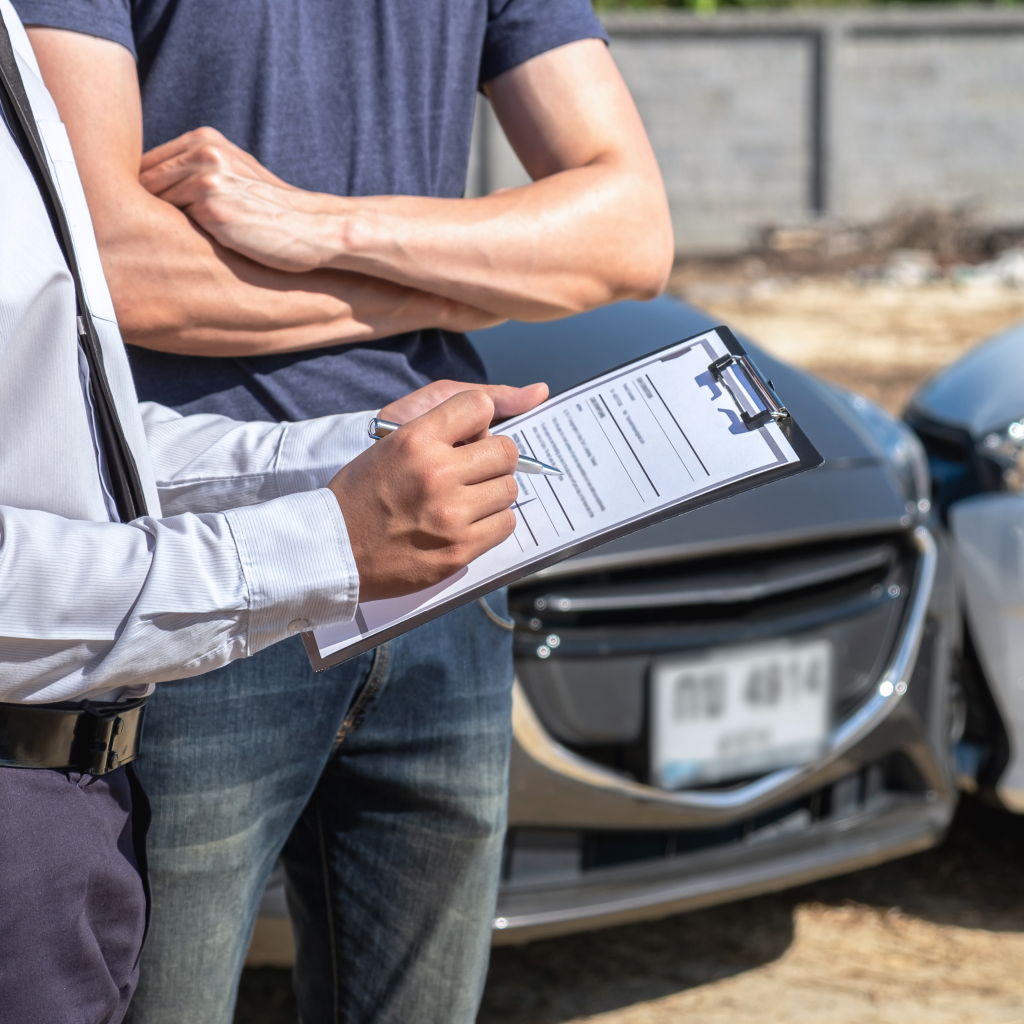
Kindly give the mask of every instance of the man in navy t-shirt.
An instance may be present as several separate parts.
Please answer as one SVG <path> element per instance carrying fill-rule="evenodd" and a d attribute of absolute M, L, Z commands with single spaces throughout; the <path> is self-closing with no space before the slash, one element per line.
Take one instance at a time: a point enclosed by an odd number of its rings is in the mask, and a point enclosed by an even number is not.
<path fill-rule="evenodd" d="M 637 113 L 604 45 L 604 29 L 581 0 L 15 0 L 71 138 L 140 395 L 188 412 L 213 411 L 243 419 L 292 420 L 384 404 L 433 380 L 483 381 L 482 365 L 462 332 L 506 319 L 548 319 L 626 297 L 648 297 L 660 291 L 672 260 L 672 239 L 660 177 Z M 155 811 L 150 846 L 154 910 L 132 1021 L 229 1022 L 249 931 L 269 872 L 281 857 L 297 941 L 296 987 L 303 1021 L 472 1022 L 482 988 L 503 836 L 510 730 L 511 634 L 501 592 L 315 677 L 297 638 L 204 679 L 165 685 L 149 707 L 144 771 Z M 476 89 L 485 91 L 534 184 L 479 199 L 463 200 Z"/>

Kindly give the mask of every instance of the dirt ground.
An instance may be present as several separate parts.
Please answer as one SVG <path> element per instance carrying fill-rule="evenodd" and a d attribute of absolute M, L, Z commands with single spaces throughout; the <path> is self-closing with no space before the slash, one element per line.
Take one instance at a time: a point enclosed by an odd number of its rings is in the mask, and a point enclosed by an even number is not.
<path fill-rule="evenodd" d="M 1024 1021 L 1024 874 L 1020 869 L 1024 845 L 1024 820 L 993 810 L 972 799 L 963 803 L 946 843 L 938 849 L 880 867 L 779 894 L 648 923 L 495 951 L 479 1024 L 727 1024 L 1007 1024 Z"/>
<path fill-rule="evenodd" d="M 785 892 L 657 921 L 494 950 L 478 1024 L 882 1024 L 1023 1024 L 1024 1004 L 1024 820 L 965 797 L 945 843 L 937 849 L 872 869 Z M 297 1015 L 286 969 L 258 968 L 244 971 L 235 1024 L 297 1024 Z"/>
<path fill-rule="evenodd" d="M 1024 1024 L 1024 821 L 966 798 L 944 845 L 935 850 L 876 868 L 783 893 L 653 922 L 495 950 L 478 1024 L 840 1024 Z M 923 379 L 999 329 L 1024 319 L 1024 289 L 957 286 L 947 280 L 909 288 L 877 281 L 864 284 L 845 276 L 820 277 L 770 276 L 758 260 L 719 265 L 689 264 L 676 269 L 670 288 L 779 356 L 871 397 L 896 413 Z M 287 970 L 259 967 L 244 972 L 235 1024 L 297 1024 Z"/>
<path fill-rule="evenodd" d="M 751 260 L 726 266 L 684 265 L 676 270 L 668 290 L 698 305 L 779 357 L 868 396 L 896 413 L 919 383 L 978 343 L 1011 324 L 1024 319 L 1024 289 L 986 286 L 959 286 L 945 280 L 910 288 L 877 281 L 862 284 L 845 277 L 777 277 L 760 274 L 760 261 Z"/>

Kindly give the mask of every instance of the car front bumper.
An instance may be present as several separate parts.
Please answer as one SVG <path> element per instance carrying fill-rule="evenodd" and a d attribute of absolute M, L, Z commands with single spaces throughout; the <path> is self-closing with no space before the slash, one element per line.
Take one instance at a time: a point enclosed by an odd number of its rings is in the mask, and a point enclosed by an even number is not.
<path fill-rule="evenodd" d="M 945 650 L 950 646 L 950 574 L 932 532 L 920 526 L 912 534 L 919 555 L 910 600 L 889 662 L 870 697 L 833 730 L 827 754 L 812 763 L 773 772 L 737 788 L 714 791 L 668 791 L 633 781 L 564 747 L 547 732 L 520 685 L 515 686 L 510 800 L 511 858 L 516 858 L 515 835 L 540 838 L 540 871 L 506 871 L 499 898 L 492 941 L 501 944 L 654 917 L 781 888 L 871 865 L 919 850 L 939 841 L 952 816 L 957 798 L 949 758 L 943 743 L 947 665 L 919 656 L 926 641 Z M 668 837 L 664 854 L 624 864 L 586 868 L 585 858 L 573 857 L 573 844 L 611 829 Z M 674 835 L 714 835 L 722 829 L 739 829 L 720 845 L 709 844 L 694 852 L 676 853 Z M 879 783 L 881 763 L 899 756 L 913 782 L 891 789 Z M 826 814 L 809 813 L 807 807 L 826 806 Z"/>

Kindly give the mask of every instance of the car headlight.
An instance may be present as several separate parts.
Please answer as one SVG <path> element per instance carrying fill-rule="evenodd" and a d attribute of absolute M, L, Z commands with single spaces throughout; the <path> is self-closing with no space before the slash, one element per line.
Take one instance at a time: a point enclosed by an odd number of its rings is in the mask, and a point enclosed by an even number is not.
<path fill-rule="evenodd" d="M 908 515 L 927 515 L 931 506 L 931 478 L 927 455 L 917 435 L 904 423 L 870 400 L 841 388 L 834 389 L 866 428 L 893 470 L 904 495 Z"/>
<path fill-rule="evenodd" d="M 1013 421 L 1000 430 L 988 433 L 977 445 L 978 454 L 996 465 L 1000 473 L 1001 479 L 1005 490 L 1016 492 L 1024 491 L 1024 416 L 1019 420 Z"/>

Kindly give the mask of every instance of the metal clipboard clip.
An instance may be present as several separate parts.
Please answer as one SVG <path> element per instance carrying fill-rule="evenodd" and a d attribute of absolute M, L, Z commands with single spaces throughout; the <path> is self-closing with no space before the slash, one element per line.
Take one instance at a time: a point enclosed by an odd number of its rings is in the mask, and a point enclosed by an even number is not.
<path fill-rule="evenodd" d="M 710 363 L 708 369 L 715 381 L 730 395 L 740 412 L 741 419 L 748 430 L 758 429 L 768 423 L 789 418 L 790 414 L 776 394 L 772 382 L 764 378 L 747 356 L 728 353 Z M 745 380 L 747 387 L 743 387 L 739 377 L 740 372 Z M 751 397 L 755 399 L 757 404 L 751 401 Z"/>

